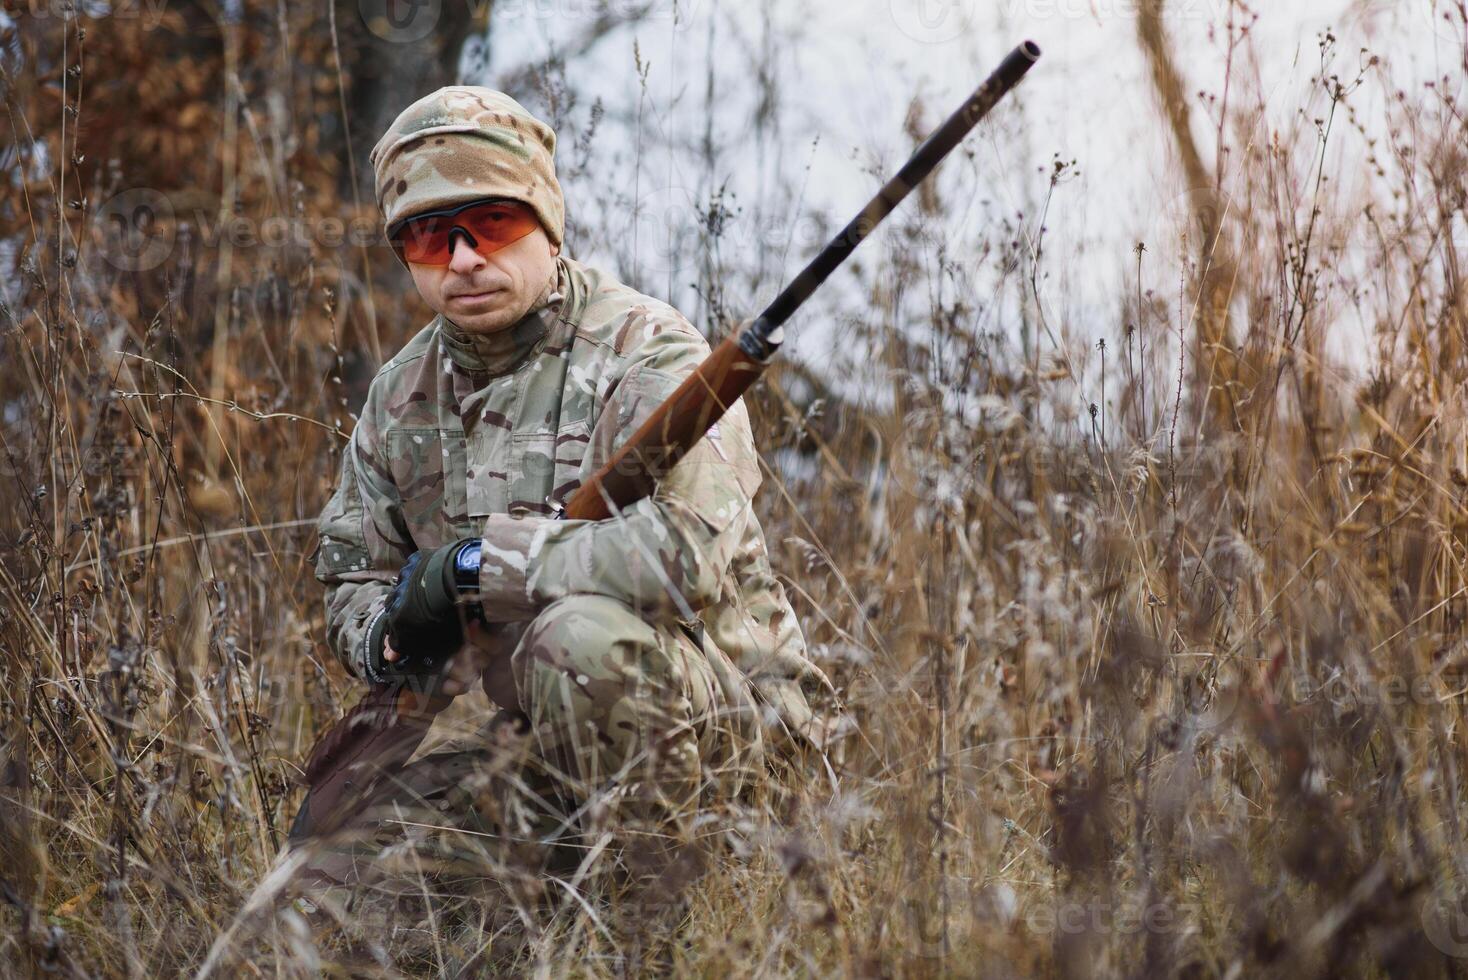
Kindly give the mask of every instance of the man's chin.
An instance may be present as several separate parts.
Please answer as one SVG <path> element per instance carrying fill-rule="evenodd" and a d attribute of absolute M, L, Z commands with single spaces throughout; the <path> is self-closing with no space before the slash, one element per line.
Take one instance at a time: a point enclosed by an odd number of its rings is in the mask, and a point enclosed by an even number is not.
<path fill-rule="evenodd" d="M 472 334 L 488 334 L 497 332 L 512 326 L 523 316 L 525 311 L 517 311 L 511 308 L 485 310 L 467 314 L 448 310 L 444 315 L 464 332 Z"/>

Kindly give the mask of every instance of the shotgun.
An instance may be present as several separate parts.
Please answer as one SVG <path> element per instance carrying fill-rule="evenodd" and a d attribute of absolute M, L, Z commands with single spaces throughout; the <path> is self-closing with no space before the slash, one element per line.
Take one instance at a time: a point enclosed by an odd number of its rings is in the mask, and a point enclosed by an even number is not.
<path fill-rule="evenodd" d="M 595 475 L 579 487 L 566 504 L 562 517 L 580 520 L 605 520 L 655 491 L 658 479 L 677 463 L 764 372 L 783 341 L 783 324 L 904 198 L 1024 76 L 1040 56 L 1039 47 L 1028 40 L 1015 48 L 966 101 L 923 141 L 908 161 L 767 307 L 744 328 L 722 341 Z M 351 811 L 352 793 L 397 772 L 420 744 L 434 718 L 451 700 L 433 692 L 433 684 L 377 684 L 318 742 L 304 770 L 308 791 L 291 829 L 288 841 L 295 845 L 338 828 Z"/>

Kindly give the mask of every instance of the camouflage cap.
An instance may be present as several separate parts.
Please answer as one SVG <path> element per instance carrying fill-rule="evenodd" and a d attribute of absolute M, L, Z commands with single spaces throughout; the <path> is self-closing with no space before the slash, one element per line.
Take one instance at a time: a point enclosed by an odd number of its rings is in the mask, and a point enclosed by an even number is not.
<path fill-rule="evenodd" d="M 446 86 L 412 104 L 401 112 L 372 150 L 369 158 L 375 170 L 376 199 L 389 227 L 402 218 L 487 197 L 508 197 L 532 206 L 552 243 L 559 244 L 563 237 L 564 207 L 561 189 L 554 172 L 555 133 L 510 96 L 482 86 Z"/>

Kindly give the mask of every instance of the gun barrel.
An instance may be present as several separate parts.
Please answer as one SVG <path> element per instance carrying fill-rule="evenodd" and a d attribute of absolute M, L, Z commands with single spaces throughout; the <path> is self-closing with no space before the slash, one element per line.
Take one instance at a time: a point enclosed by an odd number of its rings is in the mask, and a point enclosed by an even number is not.
<path fill-rule="evenodd" d="M 566 504 L 565 516 L 574 519 L 603 520 L 652 492 L 659 477 L 679 461 L 743 393 L 757 381 L 783 340 L 782 325 L 854 250 L 1025 75 L 1042 53 L 1035 43 L 1027 41 L 1016 47 L 971 96 L 922 142 L 908 161 L 760 314 L 735 336 L 723 341 L 595 475 L 582 485 Z"/>
<path fill-rule="evenodd" d="M 745 350 L 766 360 L 779 345 L 778 329 L 879 224 L 935 168 L 1015 85 L 1021 80 L 1042 54 L 1040 48 L 1030 40 L 1018 45 L 968 99 L 925 139 L 904 166 L 873 196 L 867 204 L 786 287 L 746 329 Z"/>

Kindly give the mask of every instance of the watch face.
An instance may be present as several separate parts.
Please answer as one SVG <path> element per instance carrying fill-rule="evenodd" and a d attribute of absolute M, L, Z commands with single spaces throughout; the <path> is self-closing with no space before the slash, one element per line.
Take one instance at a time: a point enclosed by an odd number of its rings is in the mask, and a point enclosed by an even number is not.
<path fill-rule="evenodd" d="M 457 582 L 461 588 L 465 587 L 472 588 L 477 587 L 481 558 L 481 544 L 480 540 L 475 540 L 461 548 L 455 558 L 455 569 Z"/>

